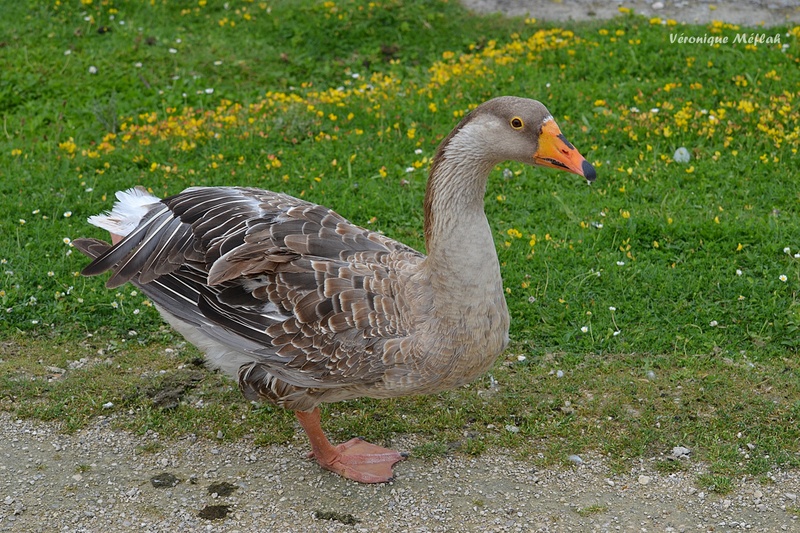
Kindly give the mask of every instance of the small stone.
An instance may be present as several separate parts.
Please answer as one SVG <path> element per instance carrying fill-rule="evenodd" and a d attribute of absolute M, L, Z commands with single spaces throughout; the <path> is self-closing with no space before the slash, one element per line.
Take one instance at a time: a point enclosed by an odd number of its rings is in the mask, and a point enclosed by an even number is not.
<path fill-rule="evenodd" d="M 685 447 L 681 446 L 677 446 L 672 448 L 672 458 L 677 459 L 688 459 L 690 454 L 691 454 L 691 450 Z"/>
<path fill-rule="evenodd" d="M 518 433 L 520 428 L 514 425 L 506 425 L 505 428 L 508 431 L 512 433 Z"/>
<path fill-rule="evenodd" d="M 796 501 L 797 499 L 797 494 L 788 492 L 786 493 L 784 493 L 784 497 L 792 501 Z"/>
<path fill-rule="evenodd" d="M 568 460 L 573 463 L 576 464 L 583 464 L 583 462 L 584 462 L 580 456 L 576 455 L 572 455 L 568 456 Z"/>
<path fill-rule="evenodd" d="M 638 478 L 638 482 L 643 485 L 645 485 L 649 484 L 652 480 L 651 476 L 641 475 Z"/>
<path fill-rule="evenodd" d="M 606 484 L 607 484 L 612 487 L 616 486 L 614 481 L 610 479 L 606 479 Z"/>
<path fill-rule="evenodd" d="M 688 163 L 691 158 L 689 151 L 684 147 L 679 147 L 675 152 L 673 158 L 676 163 Z"/>
<path fill-rule="evenodd" d="M 9 505 L 13 504 L 14 500 L 11 496 L 7 496 L 4 500 L 4 504 Z"/>
<path fill-rule="evenodd" d="M 556 377 L 559 378 L 563 378 L 564 376 L 564 372 L 562 370 L 558 370 L 556 373 Z"/>
<path fill-rule="evenodd" d="M 654 2 L 651 7 L 652 7 L 653 10 L 660 10 L 664 8 L 664 3 L 659 1 L 660 2 Z"/>

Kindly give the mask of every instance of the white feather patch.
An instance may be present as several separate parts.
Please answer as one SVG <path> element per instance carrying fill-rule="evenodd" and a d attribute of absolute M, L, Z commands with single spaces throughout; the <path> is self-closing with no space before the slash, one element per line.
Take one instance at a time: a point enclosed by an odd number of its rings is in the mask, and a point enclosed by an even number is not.
<path fill-rule="evenodd" d="M 122 237 L 126 236 L 137 227 L 144 216 L 150 209 L 152 205 L 157 203 L 161 200 L 140 186 L 116 193 L 117 201 L 114 205 L 112 211 L 89 217 L 87 222 L 111 233 Z"/>

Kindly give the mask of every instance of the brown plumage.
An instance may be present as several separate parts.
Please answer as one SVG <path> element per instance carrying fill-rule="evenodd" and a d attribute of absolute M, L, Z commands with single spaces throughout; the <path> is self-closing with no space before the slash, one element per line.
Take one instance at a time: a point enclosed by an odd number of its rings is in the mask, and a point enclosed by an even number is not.
<path fill-rule="evenodd" d="M 82 271 L 89 276 L 112 270 L 108 288 L 130 282 L 141 288 L 173 327 L 206 353 L 210 365 L 235 377 L 247 399 L 266 400 L 296 412 L 312 443 L 313 453 L 322 466 L 362 482 L 386 481 L 400 455 L 356 440 L 333 448 L 319 429 L 318 404 L 365 396 L 381 398 L 441 391 L 467 383 L 487 370 L 506 346 L 509 322 L 496 253 L 482 206 L 488 174 L 496 164 L 509 159 L 567 170 L 594 180 L 594 169 L 568 143 L 543 105 L 531 100 L 503 96 L 477 107 L 443 140 L 434 158 L 424 205 L 427 256 L 387 237 L 352 224 L 329 209 L 279 193 L 241 187 L 191 188 L 161 201 L 140 188 L 121 193 L 113 212 L 89 220 L 113 233 L 114 247 L 96 239 L 78 239 L 74 244 L 94 261 Z"/>

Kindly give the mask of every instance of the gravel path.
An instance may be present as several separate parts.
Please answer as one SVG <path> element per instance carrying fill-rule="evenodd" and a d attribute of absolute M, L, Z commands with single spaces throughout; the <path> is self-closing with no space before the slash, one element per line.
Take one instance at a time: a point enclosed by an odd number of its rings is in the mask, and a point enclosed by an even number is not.
<path fill-rule="evenodd" d="M 462 4 L 473 11 L 481 13 L 491 13 L 500 12 L 515 16 L 530 16 L 543 20 L 580 20 L 607 19 L 619 15 L 619 6 L 631 8 L 636 13 L 651 17 L 657 16 L 663 19 L 673 19 L 680 22 L 704 24 L 716 20 L 752 27 L 800 23 L 800 0 L 794 0 L 680 0 L 676 1 L 664 0 L 619 0 L 613 1 L 591 0 L 462 0 Z"/>
<path fill-rule="evenodd" d="M 739 480 L 733 492 L 723 496 L 703 492 L 694 485 L 698 464 L 679 474 L 659 474 L 648 461 L 619 476 L 611 473 L 601 460 L 588 458 L 573 467 L 539 470 L 502 452 L 474 458 L 456 456 L 427 460 L 411 458 L 396 467 L 397 480 L 389 484 L 366 486 L 350 482 L 323 471 L 305 458 L 305 437 L 299 432 L 295 443 L 285 446 L 255 447 L 248 438 L 230 445 L 189 437 L 176 441 L 163 441 L 155 433 L 141 437 L 108 429 L 108 419 L 70 436 L 60 433 L 56 425 L 16 420 L 4 412 L 0 416 L 3 438 L 0 447 L 0 531 L 116 532 L 233 531 L 375 531 L 386 532 L 469 531 L 579 532 L 602 531 L 800 531 L 800 472 L 775 472 L 767 485 L 754 480 Z M 406 436 L 391 444 L 400 449 L 410 449 L 418 443 Z"/>
<path fill-rule="evenodd" d="M 768 484 L 752 479 L 735 480 L 733 492 L 722 496 L 697 490 L 695 479 L 704 466 L 691 463 L 682 473 L 666 475 L 653 470 L 654 458 L 621 475 L 613 474 L 600 458 L 587 458 L 571 467 L 540 470 L 503 452 L 474 458 L 455 456 L 427 461 L 413 457 L 396 467 L 396 482 L 369 487 L 342 480 L 304 459 L 307 440 L 299 430 L 293 445 L 256 448 L 248 438 L 230 445 L 191 437 L 168 442 L 153 434 L 141 437 L 108 429 L 108 420 L 100 419 L 92 426 L 73 435 L 62 435 L 57 425 L 15 420 L 6 413 L 0 415 L 0 531 L 50 532 L 185 531 L 278 531 L 282 532 L 355 531 L 405 532 L 450 531 L 598 532 L 611 531 L 715 531 L 800 532 L 800 472 L 774 472 Z M 618 14 L 617 5 L 632 7 L 638 13 L 689 22 L 705 22 L 714 19 L 742 24 L 800 22 L 800 0 L 714 2 L 715 11 L 703 0 L 688 2 L 596 2 L 587 0 L 463 0 L 470 9 L 557 20 L 611 17 Z M 409 450 L 419 443 L 411 435 L 391 443 L 395 448 Z"/>

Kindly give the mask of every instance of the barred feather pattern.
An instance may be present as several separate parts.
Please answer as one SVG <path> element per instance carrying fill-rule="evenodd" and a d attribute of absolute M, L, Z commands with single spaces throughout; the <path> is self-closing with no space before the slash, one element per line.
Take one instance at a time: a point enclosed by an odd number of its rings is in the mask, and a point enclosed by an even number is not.
<path fill-rule="evenodd" d="M 268 400 L 284 407 L 307 410 L 321 402 L 360 396 L 390 375 L 415 362 L 402 359 L 398 347 L 413 326 L 397 308 L 407 305 L 399 283 L 402 271 L 421 262 L 425 256 L 389 238 L 354 225 L 327 208 L 285 195 L 254 188 L 192 188 L 153 205 L 135 229 L 114 247 L 95 239 L 77 239 L 74 245 L 95 260 L 82 271 L 89 276 L 112 270 L 107 287 L 116 287 L 130 281 L 151 298 L 168 321 L 185 336 L 206 351 L 211 364 L 236 377 L 248 398 Z"/>

